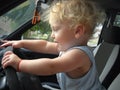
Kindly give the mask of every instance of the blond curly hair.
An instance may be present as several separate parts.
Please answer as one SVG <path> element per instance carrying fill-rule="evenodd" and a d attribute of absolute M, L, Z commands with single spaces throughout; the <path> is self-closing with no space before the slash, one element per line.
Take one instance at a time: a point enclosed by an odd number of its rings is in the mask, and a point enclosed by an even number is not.
<path fill-rule="evenodd" d="M 97 23 L 101 22 L 105 16 L 104 11 L 100 8 L 99 8 L 98 4 L 97 4 L 91 0 L 55 0 L 47 10 L 46 13 L 43 14 L 44 18 L 44 21 L 49 21 L 50 15 L 50 13 L 54 15 L 54 18 L 64 22 L 65 20 L 69 20 L 70 21 L 70 25 L 73 27 L 75 27 L 75 25 L 80 24 L 84 25 L 85 28 L 86 26 L 86 34 L 87 32 L 90 36 L 93 32 L 94 28 L 95 27 Z"/>

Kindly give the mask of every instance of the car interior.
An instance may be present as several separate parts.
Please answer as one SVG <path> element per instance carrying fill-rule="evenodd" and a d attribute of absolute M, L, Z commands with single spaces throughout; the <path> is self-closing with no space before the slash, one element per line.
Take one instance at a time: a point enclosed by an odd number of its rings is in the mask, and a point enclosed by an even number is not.
<path fill-rule="evenodd" d="M 95 1 L 105 10 L 106 14 L 106 16 L 103 24 L 102 25 L 101 33 L 100 33 L 97 45 L 93 47 L 90 47 L 93 52 L 94 56 L 95 56 L 96 64 L 98 71 L 100 81 L 102 84 L 106 89 L 107 90 L 119 90 L 120 88 L 120 84 L 119 86 L 120 80 L 120 1 L 118 0 L 93 0 Z M 56 79 L 56 75 L 46 76 L 38 76 L 20 72 L 16 72 L 13 68 L 9 67 L 7 67 L 4 71 L 1 65 L 0 66 L 0 90 L 60 90 L 59 86 Z M 5 52 L 9 50 L 12 51 L 20 57 L 26 59 L 24 58 L 28 59 L 43 58 L 43 57 L 50 58 L 54 58 L 58 56 L 56 55 L 54 55 L 42 53 L 38 53 L 22 48 L 17 48 L 17 49 L 10 46 L 9 47 L 1 48 L 0 49 L 0 62 Z M 19 28 L 8 35 L 0 36 L 0 39 L 3 40 L 21 40 L 22 35 L 30 28 L 34 26 L 31 22 L 32 18 L 32 14 L 30 19 L 24 24 L 19 27 L 17 27 Z M 0 18 L 4 14 L 10 10 L 14 8 L 22 3 L 26 2 L 27 0 L 12 0 L 14 1 L 8 0 L 0 0 Z M 41 0 L 41 3 L 48 5 L 53 0 Z M 28 0 L 30 1 L 33 3 L 32 0 Z M 0 42 L 1 45 L 3 43 L 1 42 Z M 1 23 L 0 21 L 0 25 L 1 27 Z M 0 34 L 2 34 L 1 32 L 0 30 Z"/>

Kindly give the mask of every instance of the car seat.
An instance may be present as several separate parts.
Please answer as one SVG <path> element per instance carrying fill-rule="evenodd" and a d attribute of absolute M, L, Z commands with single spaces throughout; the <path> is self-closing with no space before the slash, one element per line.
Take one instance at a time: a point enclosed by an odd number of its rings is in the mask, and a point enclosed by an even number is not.
<path fill-rule="evenodd" d="M 108 90 L 120 90 L 120 73 L 114 80 L 109 87 Z"/>
<path fill-rule="evenodd" d="M 94 52 L 95 57 L 96 61 L 96 65 L 98 70 L 99 76 L 100 74 L 99 78 L 104 87 L 108 90 L 119 90 L 120 88 L 119 81 L 120 83 L 120 27 L 115 26 L 111 26 L 113 27 L 110 27 L 105 30 L 104 31 L 102 36 L 103 42 L 98 45 L 94 50 L 93 52 Z"/>

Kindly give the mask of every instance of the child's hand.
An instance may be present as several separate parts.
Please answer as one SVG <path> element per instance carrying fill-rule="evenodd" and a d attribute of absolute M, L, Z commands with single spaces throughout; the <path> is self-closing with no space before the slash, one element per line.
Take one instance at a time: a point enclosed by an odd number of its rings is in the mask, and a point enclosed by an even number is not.
<path fill-rule="evenodd" d="M 3 68 L 6 68 L 7 66 L 11 66 L 17 70 L 18 70 L 19 64 L 21 60 L 20 58 L 11 51 L 7 51 L 4 55 L 2 59 L 2 64 Z"/>
<path fill-rule="evenodd" d="M 15 48 L 21 48 L 22 46 L 21 42 L 19 41 L 10 41 L 4 40 L 0 42 L 4 43 L 1 45 L 0 44 L 0 48 L 3 47 L 9 46 L 13 46 Z"/>

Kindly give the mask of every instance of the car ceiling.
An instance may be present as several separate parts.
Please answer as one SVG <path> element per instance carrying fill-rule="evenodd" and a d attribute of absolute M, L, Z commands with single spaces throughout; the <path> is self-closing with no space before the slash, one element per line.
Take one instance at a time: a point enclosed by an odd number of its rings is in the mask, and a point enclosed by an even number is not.
<path fill-rule="evenodd" d="M 0 0 L 0 15 L 1 15 L 13 8 L 19 4 L 27 0 Z M 120 10 L 120 0 L 95 0 L 93 1 L 97 1 L 103 8 L 107 10 L 108 9 L 116 9 Z M 50 1 L 48 0 L 41 0 L 44 1 Z"/>
<path fill-rule="evenodd" d="M 0 15 L 4 14 L 5 13 L 16 6 L 25 1 L 27 0 L 0 0 Z"/>
<path fill-rule="evenodd" d="M 116 9 L 120 10 L 120 0 L 93 0 L 96 1 L 105 9 Z"/>

